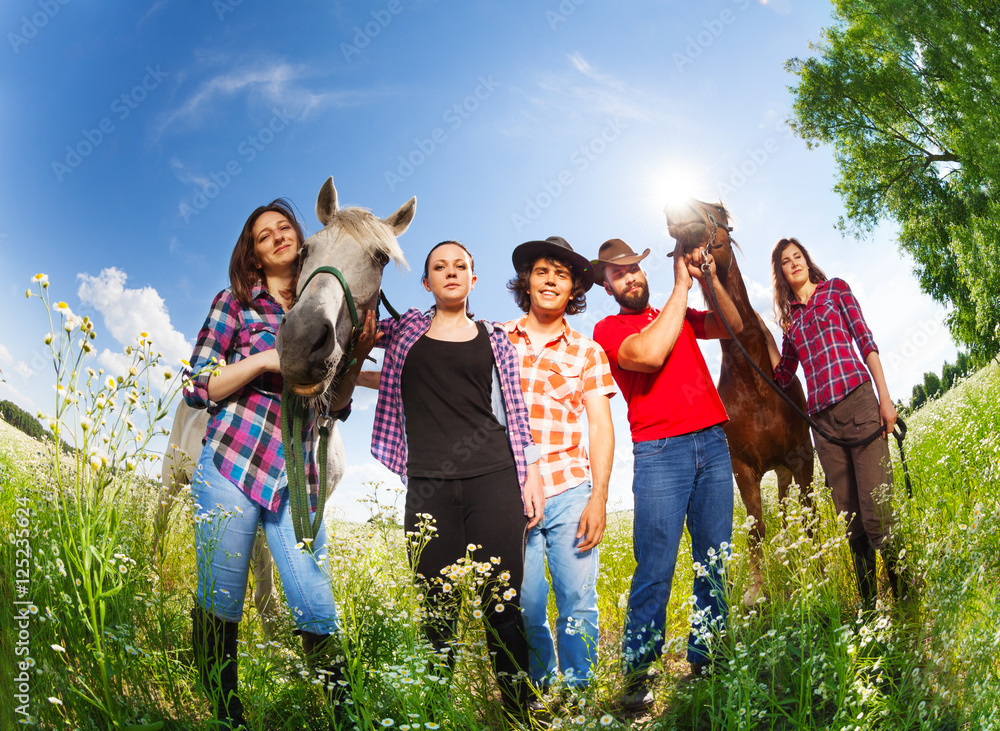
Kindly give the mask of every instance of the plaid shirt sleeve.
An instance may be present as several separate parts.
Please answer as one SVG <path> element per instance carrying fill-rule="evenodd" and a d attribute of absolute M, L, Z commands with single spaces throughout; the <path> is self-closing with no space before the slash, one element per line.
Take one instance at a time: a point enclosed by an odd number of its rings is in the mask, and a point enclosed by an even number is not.
<path fill-rule="evenodd" d="M 501 323 L 487 323 L 491 328 L 490 339 L 496 364 L 499 374 L 507 413 L 508 435 L 515 461 L 523 499 L 523 491 L 527 476 L 527 465 L 538 460 L 538 452 L 531 435 L 528 413 L 521 388 L 520 367 L 520 359 L 514 346 L 510 341 L 507 331 Z"/>
<path fill-rule="evenodd" d="M 787 333 L 783 336 L 781 357 L 778 364 L 774 370 L 774 380 L 777 385 L 783 389 L 788 387 L 796 371 L 799 361 L 798 353 L 791 339 Z"/>
<path fill-rule="evenodd" d="M 605 352 L 594 342 L 588 342 L 586 364 L 583 375 L 583 401 L 596 396 L 602 396 L 613 397 L 616 393 L 615 385 L 611 372 L 608 358 Z"/>
<path fill-rule="evenodd" d="M 214 299 L 208 316 L 199 333 L 190 361 L 189 373 L 196 374 L 184 391 L 185 401 L 193 408 L 209 408 L 217 406 L 209 397 L 208 388 L 213 357 L 219 364 L 223 362 L 242 326 L 241 308 L 229 290 L 223 290 Z"/>
<path fill-rule="evenodd" d="M 411 308 L 404 313 L 398 322 L 380 321 L 380 328 L 385 334 L 379 343 L 386 350 L 382 365 L 378 398 L 374 420 L 371 447 L 371 454 L 406 483 L 406 472 L 407 450 L 403 418 L 401 388 L 402 368 L 410 348 L 429 329 L 431 318 L 416 308 Z"/>
<path fill-rule="evenodd" d="M 839 279 L 834 279 L 831 283 L 834 289 L 833 293 L 843 314 L 848 329 L 858 346 L 863 361 L 871 352 L 879 352 L 872 334 L 863 316 L 859 303 L 847 283 Z"/>

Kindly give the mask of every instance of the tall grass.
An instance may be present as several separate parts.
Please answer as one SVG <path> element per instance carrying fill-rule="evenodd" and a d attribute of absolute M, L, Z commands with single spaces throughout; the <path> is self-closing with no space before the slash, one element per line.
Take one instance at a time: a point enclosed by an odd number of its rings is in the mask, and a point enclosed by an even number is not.
<path fill-rule="evenodd" d="M 683 653 L 688 630 L 692 576 L 688 544 L 681 547 L 651 716 L 629 719 L 614 710 L 622 687 L 619 648 L 632 570 L 630 514 L 611 514 L 602 546 L 600 663 L 589 689 L 570 696 L 555 689 L 547 698 L 554 728 L 743 729 L 1000 729 L 1000 370 L 993 364 L 911 417 L 907 452 L 915 490 L 911 500 L 896 480 L 900 554 L 913 590 L 907 604 L 893 604 L 885 585 L 875 616 L 862 615 L 842 526 L 823 487 L 816 488 L 817 514 L 805 513 L 796 501 L 766 505 L 765 598 L 750 609 L 738 603 L 749 578 L 745 515 L 738 511 L 730 562 L 732 613 L 728 631 L 712 633 L 716 673 L 689 681 Z M 93 325 L 58 305 L 51 305 L 53 358 L 58 400 L 45 421 L 77 446 L 69 458 L 0 425 L 0 557 L 2 616 L 0 676 L 11 690 L 0 705 L 0 728 L 20 723 L 41 728 L 211 728 L 208 705 L 195 685 L 188 615 L 196 582 L 190 497 L 183 495 L 171 514 L 170 532 L 155 552 L 151 535 L 164 492 L 143 474 L 150 438 L 173 398 L 148 338 L 141 338 L 126 356 L 132 360 L 120 380 L 89 368 Z M 403 531 L 394 523 L 400 492 L 374 485 L 369 523 L 333 525 L 328 555 L 351 682 L 350 710 L 358 728 L 504 728 L 473 588 L 456 584 L 454 594 L 462 612 L 452 652 L 458 660 L 453 675 L 422 637 L 426 606 L 410 570 Z M 292 633 L 294 624 L 283 606 L 275 623 L 265 626 L 250 608 L 241 627 L 240 660 L 241 691 L 252 729 L 323 728 L 333 717 Z M 9 702 L 27 677 L 27 703 Z"/>

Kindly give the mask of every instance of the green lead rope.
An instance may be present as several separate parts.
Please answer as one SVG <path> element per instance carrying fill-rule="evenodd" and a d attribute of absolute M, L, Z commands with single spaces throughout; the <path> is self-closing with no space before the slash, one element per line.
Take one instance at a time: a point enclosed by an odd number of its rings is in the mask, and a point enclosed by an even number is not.
<path fill-rule="evenodd" d="M 310 413 L 307 401 L 295 394 L 286 383 L 282 391 L 281 414 L 282 444 L 284 449 L 291 513 L 297 542 L 313 542 L 322 524 L 327 492 L 327 445 L 333 421 L 327 416 L 321 416 L 316 420 L 319 431 L 318 462 L 319 477 L 317 507 L 311 522 L 310 520 L 310 505 L 302 439 L 303 427 Z"/>

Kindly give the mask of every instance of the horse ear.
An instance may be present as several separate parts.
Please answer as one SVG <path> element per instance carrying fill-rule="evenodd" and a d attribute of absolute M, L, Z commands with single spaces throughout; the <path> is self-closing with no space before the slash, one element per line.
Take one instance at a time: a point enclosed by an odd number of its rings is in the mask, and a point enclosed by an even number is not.
<path fill-rule="evenodd" d="M 416 202 L 416 198 L 412 197 L 392 215 L 384 219 L 384 223 L 390 227 L 397 237 L 407 230 L 415 214 Z"/>
<path fill-rule="evenodd" d="M 316 206 L 316 210 L 317 216 L 321 224 L 325 226 L 329 224 L 338 210 L 337 199 L 337 192 L 333 180 L 332 175 L 324 183 L 319 193 Z"/>

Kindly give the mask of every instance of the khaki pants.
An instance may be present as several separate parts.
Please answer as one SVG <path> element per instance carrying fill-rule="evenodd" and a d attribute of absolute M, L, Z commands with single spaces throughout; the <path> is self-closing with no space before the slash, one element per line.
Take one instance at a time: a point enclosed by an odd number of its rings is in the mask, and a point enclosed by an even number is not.
<path fill-rule="evenodd" d="M 893 478 L 887 440 L 881 436 L 863 447 L 847 448 L 831 444 L 814 430 L 814 441 L 837 512 L 847 514 L 847 533 L 850 538 L 859 538 L 865 534 L 876 549 L 882 549 L 889 538 L 893 522 L 891 498 Z M 880 426 L 879 405 L 870 382 L 865 382 L 839 402 L 813 415 L 814 421 L 831 435 L 846 440 L 856 440 L 867 436 Z"/>

